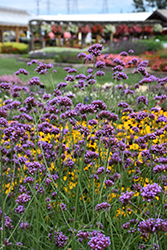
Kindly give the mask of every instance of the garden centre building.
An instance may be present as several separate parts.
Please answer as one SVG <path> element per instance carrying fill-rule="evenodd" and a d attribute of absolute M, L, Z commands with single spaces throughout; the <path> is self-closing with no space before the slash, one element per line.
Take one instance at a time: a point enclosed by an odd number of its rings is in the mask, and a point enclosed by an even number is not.
<path fill-rule="evenodd" d="M 145 28 L 145 34 L 149 33 L 149 27 L 153 27 L 155 24 L 159 24 L 163 27 L 167 27 L 167 10 L 157 10 L 153 12 L 122 13 L 116 14 L 73 14 L 61 15 L 63 14 L 53 15 L 40 15 L 38 16 L 29 14 L 28 11 L 5 8 L 0 8 L 0 42 L 2 42 L 2 35 L 4 31 L 11 30 L 15 32 L 15 36 L 17 43 L 19 40 L 19 36 L 21 31 L 30 31 L 31 35 L 31 39 L 30 48 L 34 50 L 34 42 L 37 37 L 39 41 L 39 46 L 41 49 L 44 45 L 44 39 L 46 34 L 46 30 L 49 26 L 53 28 L 55 25 L 55 29 L 50 32 L 51 37 L 54 36 L 58 37 L 59 43 L 60 46 L 60 39 L 62 36 L 62 32 L 67 30 L 68 26 L 72 26 L 72 28 L 78 27 L 77 31 L 78 31 L 84 34 L 86 28 L 93 33 L 92 27 L 97 30 L 93 32 L 97 35 L 97 43 L 98 41 L 98 36 L 101 31 L 96 29 L 108 25 L 112 25 L 116 28 L 121 27 L 121 28 L 125 34 L 130 31 L 126 32 L 127 27 L 131 29 L 130 32 L 132 34 L 136 32 L 140 33 L 138 28 Z M 72 35 L 78 32 L 70 31 Z"/>

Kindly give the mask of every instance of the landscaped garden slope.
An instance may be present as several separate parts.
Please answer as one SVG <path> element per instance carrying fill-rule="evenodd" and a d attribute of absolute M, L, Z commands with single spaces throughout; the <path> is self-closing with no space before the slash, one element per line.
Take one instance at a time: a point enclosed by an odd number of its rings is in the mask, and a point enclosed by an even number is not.
<path fill-rule="evenodd" d="M 40 80 L 41 76 L 57 75 L 57 71 L 52 64 L 38 63 L 35 59 L 28 63 L 27 67 L 34 68 L 39 75 L 29 79 L 26 85 L 18 81 L 18 85 L 3 80 L 0 84 L 1 95 L 0 120 L 0 128 L 1 144 L 0 148 L 1 160 L 1 174 L 0 179 L 1 185 L 0 216 L 1 242 L 0 249 L 91 249 L 127 250 L 150 249 L 165 249 L 167 244 L 167 179 L 166 175 L 167 167 L 167 135 L 166 88 L 167 78 L 157 78 L 146 71 L 148 61 L 140 61 L 135 56 L 130 60 L 136 80 L 127 84 L 128 75 L 124 72 L 126 57 L 133 54 L 132 50 L 120 53 L 120 58 L 114 58 L 112 68 L 111 83 L 102 83 L 104 73 L 105 62 L 96 60 L 103 48 L 99 43 L 90 47 L 87 54 L 81 53 L 77 56 L 87 62 L 93 59 L 94 63 L 93 68 L 89 68 L 82 73 L 73 68 L 68 67 L 63 69 L 68 75 L 55 86 L 49 77 L 50 87 L 45 90 L 38 89 L 46 82 Z M 27 69 L 20 68 L 14 74 L 19 77 L 29 74 Z M 68 85 L 72 86 L 73 91 L 69 92 Z M 143 86 L 147 91 L 143 93 Z"/>

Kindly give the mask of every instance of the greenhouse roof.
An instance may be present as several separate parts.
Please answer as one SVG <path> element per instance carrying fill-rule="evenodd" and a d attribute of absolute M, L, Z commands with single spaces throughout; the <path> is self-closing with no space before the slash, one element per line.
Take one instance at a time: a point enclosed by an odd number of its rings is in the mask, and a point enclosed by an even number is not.
<path fill-rule="evenodd" d="M 124 22 L 133 21 L 144 21 L 153 13 L 151 12 L 138 12 L 136 13 L 126 13 L 112 14 L 114 13 L 106 14 L 67 14 L 49 15 L 42 15 L 38 16 L 38 20 L 39 19 L 47 21 L 51 21 L 50 20 L 63 22 L 64 21 L 75 22 L 79 21 L 84 22 L 97 22 L 95 21 L 102 22 L 121 22 L 126 21 Z"/>
<path fill-rule="evenodd" d="M 28 26 L 28 22 L 33 18 L 37 18 L 36 17 L 35 15 L 32 15 L 25 10 L 22 10 L 11 8 L 0 7 L 0 25 L 6 25 Z"/>

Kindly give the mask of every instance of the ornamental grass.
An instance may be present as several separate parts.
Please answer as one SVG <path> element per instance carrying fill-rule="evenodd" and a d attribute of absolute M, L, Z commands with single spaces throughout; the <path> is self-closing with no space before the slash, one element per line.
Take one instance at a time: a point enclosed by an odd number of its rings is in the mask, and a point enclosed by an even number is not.
<path fill-rule="evenodd" d="M 124 71 L 126 64 L 124 58 L 128 56 L 128 52 L 121 52 L 120 58 L 114 59 L 113 74 L 113 84 L 101 84 L 105 66 L 105 62 L 96 60 L 103 48 L 99 43 L 88 48 L 89 56 L 83 53 L 77 57 L 88 61 L 93 59 L 94 67 L 79 75 L 77 70 L 69 67 L 64 69 L 67 73 L 67 77 L 55 87 L 50 77 L 50 90 L 46 92 L 38 89 L 46 83 L 40 81 L 41 74 L 47 77 L 57 73 L 52 64 L 38 63 L 35 59 L 28 63 L 29 67 L 35 67 L 35 71 L 39 73 L 39 77 L 34 77 L 29 80 L 26 87 L 4 82 L 0 83 L 1 96 L 0 119 L 0 157 L 1 161 L 0 184 L 1 195 L 0 204 L 0 228 L 1 238 L 0 249 L 26 249 L 30 250 L 47 249 L 83 249 L 108 250 L 166 249 L 167 243 L 167 135 L 167 113 L 163 106 L 167 98 L 165 94 L 166 89 L 167 77 L 161 79 L 149 74 L 146 70 L 148 62 L 132 58 L 131 63 L 134 67 L 134 74 L 142 76 L 142 80 L 127 86 L 126 81 L 128 76 Z M 15 75 L 29 74 L 27 70 L 19 68 Z M 140 89 L 141 85 L 147 85 L 147 92 L 141 93 Z M 73 85 L 73 92 L 67 92 L 68 85 Z M 129 53 L 133 53 L 132 49 Z"/>

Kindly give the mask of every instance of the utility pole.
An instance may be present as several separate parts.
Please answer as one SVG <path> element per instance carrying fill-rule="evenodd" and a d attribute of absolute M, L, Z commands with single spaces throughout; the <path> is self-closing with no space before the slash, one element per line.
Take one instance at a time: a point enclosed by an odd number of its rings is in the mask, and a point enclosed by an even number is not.
<path fill-rule="evenodd" d="M 103 0 L 102 13 L 108 13 L 108 0 Z"/>
<path fill-rule="evenodd" d="M 76 14 L 78 13 L 78 0 L 73 0 L 73 5 L 72 3 L 73 9 L 73 13 Z"/>
<path fill-rule="evenodd" d="M 36 0 L 37 6 L 37 15 L 39 15 L 39 1 L 41 0 Z"/>
<path fill-rule="evenodd" d="M 70 0 L 67 0 L 67 14 L 70 14 Z"/>
<path fill-rule="evenodd" d="M 50 13 L 50 0 L 47 0 L 47 4 L 48 16 Z"/>

